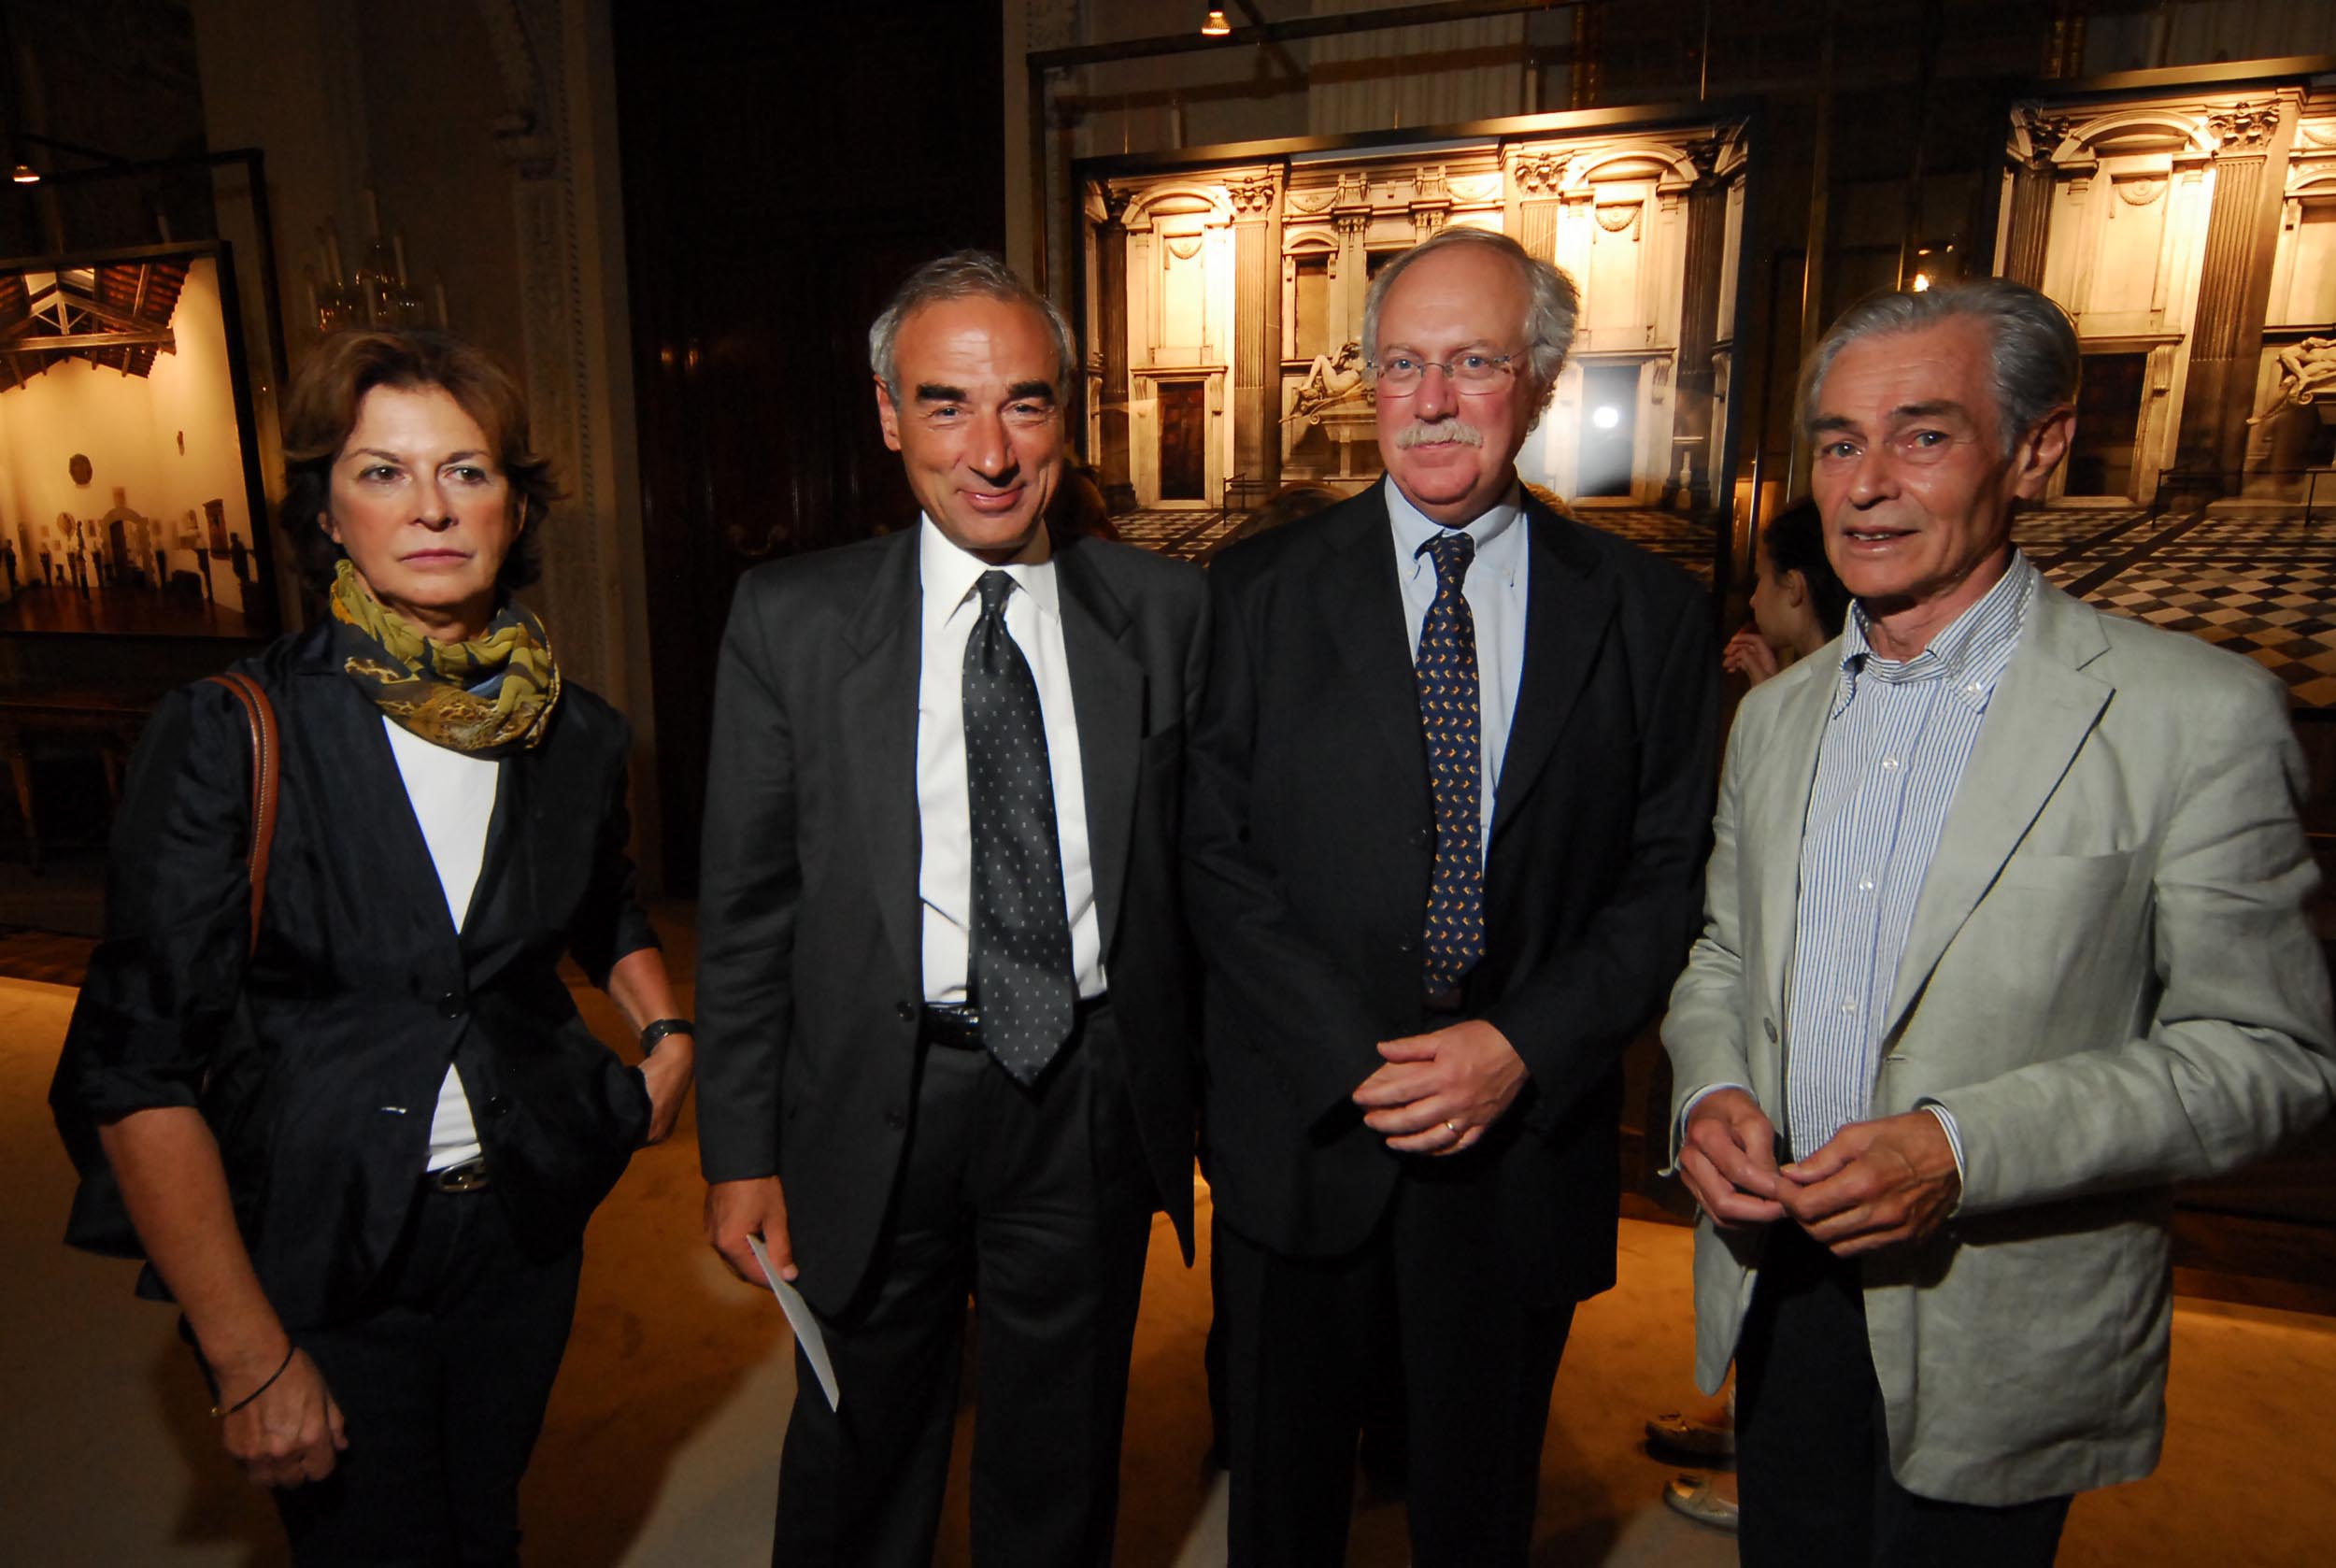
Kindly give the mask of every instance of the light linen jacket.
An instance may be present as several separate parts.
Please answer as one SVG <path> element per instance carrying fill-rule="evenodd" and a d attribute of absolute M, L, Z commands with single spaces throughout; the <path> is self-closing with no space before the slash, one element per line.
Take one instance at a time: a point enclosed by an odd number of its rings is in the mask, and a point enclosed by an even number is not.
<path fill-rule="evenodd" d="M 2296 811 L 2306 777 L 2279 681 L 2257 666 L 2191 637 L 2100 613 L 2040 582 L 2017 650 L 1996 691 L 1927 875 L 1893 991 L 1870 1110 L 1876 1119 L 1935 1100 L 1955 1115 L 1967 1164 L 1960 1209 L 1938 1236 L 1865 1260 L 1866 1323 L 1898 1481 L 1921 1496 L 1997 1506 L 2141 1477 L 2159 1453 L 2171 1321 L 2169 1225 L 2173 1181 L 2225 1171 L 2262 1153 L 2326 1114 L 2336 1084 L 2328 971 L 2305 910 L 2318 879 Z M 1709 1084 L 1745 1083 L 1773 1118 L 1784 1103 L 1787 1005 L 1802 827 L 1821 737 L 1839 680 L 1838 643 L 1756 690 L 1741 708 L 1727 753 L 1706 890 L 1706 925 L 1674 990 L 1662 1033 L 1682 1104 Z M 1708 1392 L 1724 1378 L 1757 1278 L 1763 1232 L 1718 1233 L 1704 1217 L 1696 1233 L 1697 1379 Z"/>

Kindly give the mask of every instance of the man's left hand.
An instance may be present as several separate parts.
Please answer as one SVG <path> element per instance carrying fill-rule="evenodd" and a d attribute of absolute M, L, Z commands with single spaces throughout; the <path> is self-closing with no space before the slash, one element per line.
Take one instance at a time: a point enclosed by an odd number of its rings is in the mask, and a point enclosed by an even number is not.
<path fill-rule="evenodd" d="M 1450 1155 L 1472 1147 L 1515 1100 L 1528 1076 L 1528 1068 L 1498 1029 L 1484 1020 L 1469 1020 L 1430 1033 L 1380 1043 L 1376 1048 L 1387 1062 L 1353 1091 L 1352 1100 L 1366 1110 L 1365 1123 L 1387 1138 L 1388 1148 L 1402 1154 Z"/>
<path fill-rule="evenodd" d="M 1779 1170 L 1778 1197 L 1788 1216 L 1837 1256 L 1847 1257 L 1930 1237 L 1953 1209 L 1959 1196 L 1960 1180 L 1951 1145 L 1937 1117 L 1925 1109 L 1873 1120 L 1848 1124 L 1809 1157 Z"/>

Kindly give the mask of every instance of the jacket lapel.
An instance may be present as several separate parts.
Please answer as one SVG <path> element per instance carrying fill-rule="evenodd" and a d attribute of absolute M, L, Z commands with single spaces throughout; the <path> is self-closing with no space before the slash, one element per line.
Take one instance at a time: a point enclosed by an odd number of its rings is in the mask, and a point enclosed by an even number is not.
<path fill-rule="evenodd" d="M 2059 784 L 2113 692 L 2114 688 L 2082 671 L 2107 648 L 2094 612 L 2046 583 L 2039 582 L 2024 637 L 1993 696 L 1924 881 L 1892 992 L 1883 1035 L 1897 1030 L 1951 942 Z"/>
<path fill-rule="evenodd" d="M 1409 647 L 1383 489 L 1375 484 L 1357 497 L 1350 512 L 1332 524 L 1325 567 L 1316 581 L 1316 605 L 1320 622 L 1352 679 L 1353 704 L 1367 715 L 1366 724 L 1377 734 L 1404 797 L 1405 820 L 1427 818 L 1429 789 L 1414 659 Z"/>
<path fill-rule="evenodd" d="M 1766 1000 L 1775 1019 L 1782 1019 L 1788 973 L 1796 933 L 1800 849 L 1824 730 L 1839 691 L 1839 640 L 1810 657 L 1809 677 L 1788 691 L 1765 754 L 1779 761 L 1772 767 L 1758 760 L 1746 771 L 1746 797 L 1738 816 L 1738 886 L 1759 889 L 1759 919 Z M 1771 855 L 1785 855 L 1790 863 L 1770 866 Z"/>
<path fill-rule="evenodd" d="M 1120 907 L 1132 821 L 1145 716 L 1145 673 L 1125 644 L 1133 625 L 1127 611 L 1073 541 L 1057 557 L 1057 577 L 1086 800 L 1087 834 L 1100 929 L 1107 962 Z"/>
<path fill-rule="evenodd" d="M 920 833 L 915 773 L 921 599 L 918 570 L 917 531 L 909 528 L 887 540 L 867 592 L 845 628 L 845 639 L 854 660 L 838 683 L 836 701 L 852 743 L 840 748 L 839 764 L 862 819 L 869 882 L 885 930 L 911 984 L 921 985 L 919 876 Z"/>
<path fill-rule="evenodd" d="M 1530 556 L 1524 662 L 1512 725 L 1496 789 L 1493 831 L 1495 839 L 1515 817 L 1544 771 L 1592 668 L 1615 608 L 1614 592 L 1570 532 L 1574 526 L 1528 497 L 1524 515 Z"/>

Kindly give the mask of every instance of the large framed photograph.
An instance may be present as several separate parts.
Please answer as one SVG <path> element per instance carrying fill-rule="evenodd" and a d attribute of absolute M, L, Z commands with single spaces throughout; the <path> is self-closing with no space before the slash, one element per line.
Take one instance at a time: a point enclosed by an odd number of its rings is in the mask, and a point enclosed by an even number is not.
<path fill-rule="evenodd" d="M 1380 478 L 1373 385 L 1360 353 L 1363 306 L 1372 278 L 1394 257 L 1446 227 L 1473 226 L 1505 234 L 1570 274 L 1581 296 L 1572 351 L 1545 412 L 1517 460 L 1521 478 L 1587 523 L 1631 537 L 1715 588 L 1727 584 L 1737 454 L 1731 383 L 1738 345 L 1753 116 L 1740 105 L 1578 110 L 1431 129 L 1095 158 L 1075 164 L 1083 249 L 1078 283 L 1088 344 L 1085 444 L 1122 536 L 1178 553 L 1203 552 L 1238 514 L 1296 486 L 1348 495 Z"/>
<path fill-rule="evenodd" d="M 0 262 L 0 630 L 8 633 L 265 639 L 279 629 L 266 511 L 229 246 L 207 241 Z"/>

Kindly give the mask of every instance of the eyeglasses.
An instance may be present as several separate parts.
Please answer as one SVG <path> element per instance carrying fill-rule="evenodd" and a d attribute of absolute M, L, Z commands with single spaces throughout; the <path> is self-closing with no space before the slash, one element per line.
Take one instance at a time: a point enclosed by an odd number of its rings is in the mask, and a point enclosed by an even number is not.
<path fill-rule="evenodd" d="M 1398 396 L 1409 395 L 1419 388 L 1429 368 L 1441 369 L 1457 389 L 1467 393 L 1491 391 L 1515 375 L 1512 354 L 1494 355 L 1472 352 L 1457 356 L 1451 362 L 1434 362 L 1405 355 L 1393 355 L 1373 365 L 1380 391 Z"/>

